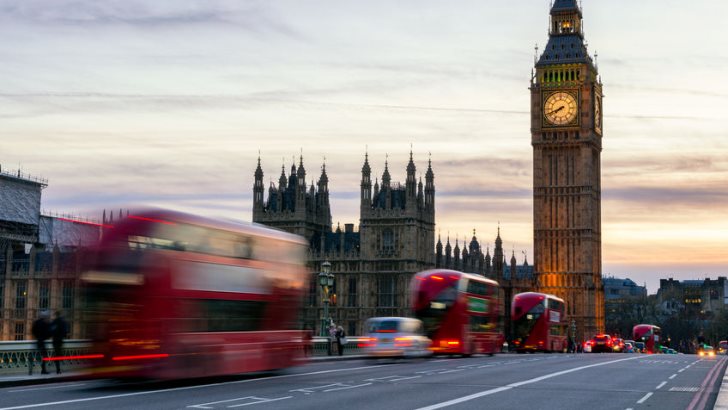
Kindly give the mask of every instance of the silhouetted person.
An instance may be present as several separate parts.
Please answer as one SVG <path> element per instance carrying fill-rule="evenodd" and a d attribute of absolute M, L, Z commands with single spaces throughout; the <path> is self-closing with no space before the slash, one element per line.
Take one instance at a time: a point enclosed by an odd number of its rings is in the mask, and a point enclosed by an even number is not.
<path fill-rule="evenodd" d="M 32 332 L 33 336 L 36 340 L 36 345 L 41 361 L 41 367 L 42 371 L 41 374 L 48 374 L 46 367 L 46 361 L 44 360 L 47 356 L 47 351 L 45 343 L 47 339 L 51 336 L 49 318 L 49 313 L 46 311 L 42 311 L 39 318 L 34 321 L 32 327 Z M 32 360 L 29 367 L 29 375 L 33 373 L 34 362 Z"/>
<path fill-rule="evenodd" d="M 54 357 L 57 358 L 63 355 L 63 342 L 68 333 L 68 323 L 63 319 L 61 311 L 56 311 L 56 316 L 51 325 L 51 332 L 54 350 Z M 60 360 L 55 359 L 55 363 L 57 374 L 61 374 L 60 364 Z"/>
<path fill-rule="evenodd" d="M 342 326 L 338 326 L 336 329 L 335 334 L 337 349 L 339 356 L 343 356 L 343 346 L 344 344 L 342 339 L 344 339 L 346 335 Z"/>

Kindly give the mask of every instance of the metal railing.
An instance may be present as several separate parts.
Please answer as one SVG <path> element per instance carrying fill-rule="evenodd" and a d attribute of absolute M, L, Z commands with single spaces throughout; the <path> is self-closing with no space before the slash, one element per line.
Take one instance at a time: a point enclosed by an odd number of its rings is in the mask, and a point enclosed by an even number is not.
<path fill-rule="evenodd" d="M 0 375 L 7 375 L 18 374 L 28 372 L 31 366 L 39 366 L 42 359 L 41 355 L 36 346 L 36 341 L 0 341 Z M 91 343 L 86 340 L 65 340 L 63 346 L 63 350 L 64 356 L 80 356 L 89 353 L 91 348 Z M 86 361 L 82 359 L 63 360 L 62 366 L 65 370 L 77 368 L 83 365 Z M 54 350 L 51 341 L 46 341 L 47 358 L 52 358 Z M 47 365 L 49 370 L 54 366 L 50 361 Z"/>
<path fill-rule="evenodd" d="M 34 341 L 25 340 L 21 341 L 0 341 L 0 376 L 27 373 L 30 366 L 39 366 L 42 359 Z M 316 337 L 312 339 L 310 349 L 306 349 L 306 354 L 315 357 L 338 355 L 336 340 L 323 337 Z M 63 346 L 63 356 L 82 356 L 91 353 L 92 344 L 89 340 L 65 340 Z M 357 355 L 362 354 L 362 350 L 358 345 L 363 337 L 354 336 L 348 337 L 343 349 L 343 355 Z M 63 360 L 62 365 L 64 370 L 71 370 L 82 367 L 89 362 L 85 359 Z M 51 341 L 46 342 L 47 357 L 52 359 L 54 351 Z M 49 372 L 53 370 L 53 363 L 47 363 Z"/>

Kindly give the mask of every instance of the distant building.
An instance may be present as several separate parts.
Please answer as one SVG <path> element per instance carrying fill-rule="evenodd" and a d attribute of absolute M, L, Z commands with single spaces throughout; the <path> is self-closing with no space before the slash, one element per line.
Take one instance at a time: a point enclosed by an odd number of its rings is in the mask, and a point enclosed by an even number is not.
<path fill-rule="evenodd" d="M 80 297 L 77 286 L 83 252 L 83 248 L 99 238 L 100 226 L 93 222 L 65 216 L 41 215 L 41 192 L 48 185 L 46 180 L 30 176 L 19 171 L 14 172 L 0 171 L 0 340 L 32 340 L 31 325 L 42 310 L 62 310 L 70 325 L 71 337 L 80 337 Z"/>
<path fill-rule="evenodd" d="M 602 282 L 604 287 L 605 301 L 605 329 L 608 333 L 619 335 L 626 338 L 630 338 L 632 327 L 636 324 L 643 321 L 647 313 L 647 291 L 645 286 L 640 286 L 630 279 L 617 278 L 613 277 L 603 277 Z"/>
<path fill-rule="evenodd" d="M 607 303 L 611 300 L 638 297 L 643 298 L 647 296 L 647 290 L 645 286 L 640 286 L 630 279 L 629 278 L 625 279 L 610 277 L 605 277 L 601 279 L 604 286 L 605 299 Z"/>
<path fill-rule="evenodd" d="M 658 314 L 662 316 L 669 316 L 677 314 L 683 315 L 687 318 L 704 319 L 710 319 L 717 311 L 723 311 L 728 305 L 728 279 L 722 276 L 714 280 L 707 278 L 703 280 L 687 280 L 679 281 L 672 278 L 660 280 L 660 287 L 657 293 Z"/>

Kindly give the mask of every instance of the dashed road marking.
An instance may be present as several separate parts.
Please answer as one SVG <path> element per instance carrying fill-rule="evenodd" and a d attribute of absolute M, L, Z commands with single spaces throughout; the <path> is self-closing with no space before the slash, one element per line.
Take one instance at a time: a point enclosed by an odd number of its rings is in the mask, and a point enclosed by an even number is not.
<path fill-rule="evenodd" d="M 650 398 L 653 394 L 652 392 L 649 392 L 639 400 L 637 402 L 638 404 L 642 404 L 643 403 Z"/>
<path fill-rule="evenodd" d="M 667 385 L 667 381 L 663 381 L 663 382 L 659 384 L 656 388 L 656 390 L 658 390 L 664 386 L 666 383 Z"/>
<path fill-rule="evenodd" d="M 370 383 L 366 383 L 358 385 L 346 385 L 341 387 L 324 390 L 323 391 L 323 392 L 327 392 L 344 390 L 357 388 L 364 387 L 370 385 L 372 385 L 371 381 Z"/>
<path fill-rule="evenodd" d="M 237 401 L 243 401 L 248 400 L 249 402 L 245 403 L 237 404 L 226 406 L 228 408 L 233 408 L 246 406 L 277 401 L 288 399 L 294 396 L 289 396 L 277 398 L 265 398 L 253 396 L 246 396 L 246 397 L 224 400 L 187 406 L 187 408 L 210 409 L 214 409 L 215 404 L 236 402 Z"/>
<path fill-rule="evenodd" d="M 674 379 L 677 375 L 678 374 L 674 374 L 670 376 L 669 379 Z"/>

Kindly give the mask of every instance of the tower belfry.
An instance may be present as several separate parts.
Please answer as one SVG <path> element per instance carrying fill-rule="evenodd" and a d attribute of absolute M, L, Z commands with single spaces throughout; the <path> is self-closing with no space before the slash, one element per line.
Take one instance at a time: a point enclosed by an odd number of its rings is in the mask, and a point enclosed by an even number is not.
<path fill-rule="evenodd" d="M 555 0 L 550 12 L 549 39 L 535 65 L 535 72 L 531 81 L 531 121 L 534 175 L 534 270 L 539 290 L 559 296 L 566 301 L 568 316 L 576 321 L 579 339 L 584 339 L 604 330 L 604 297 L 601 279 L 601 179 L 600 158 L 602 147 L 602 86 L 595 63 L 589 54 L 584 39 L 582 10 L 576 0 Z"/>

